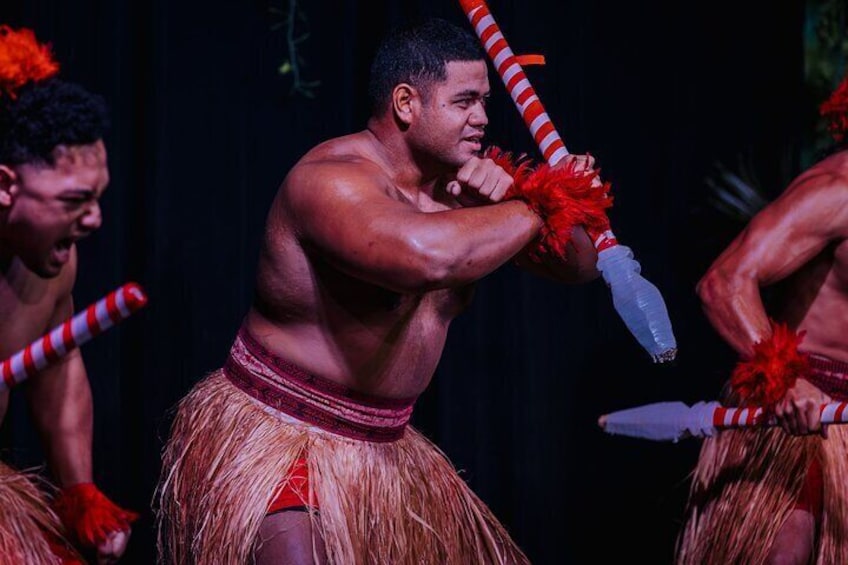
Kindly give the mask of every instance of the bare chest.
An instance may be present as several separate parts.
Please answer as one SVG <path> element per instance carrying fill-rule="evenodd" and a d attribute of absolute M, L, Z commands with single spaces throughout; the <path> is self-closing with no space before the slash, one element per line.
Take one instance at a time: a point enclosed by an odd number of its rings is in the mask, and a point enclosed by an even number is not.
<path fill-rule="evenodd" d="M 445 322 L 449 322 L 467 308 L 473 297 L 475 286 L 474 284 L 461 287 L 431 291 L 420 296 L 400 295 L 393 294 L 398 304 L 397 310 L 401 312 L 415 308 L 417 315 L 427 318 L 431 317 Z"/>
<path fill-rule="evenodd" d="M 360 322 L 392 325 L 415 320 L 448 323 L 469 305 L 474 293 L 474 285 L 430 291 L 422 294 L 404 294 L 344 277 L 343 281 L 335 280 L 322 286 L 322 300 L 318 300 L 326 308 L 336 307 L 347 315 L 351 315 Z M 331 295 L 332 300 L 323 300 Z"/>
<path fill-rule="evenodd" d="M 55 297 L 45 289 L 44 292 L 28 293 L 23 297 L 0 284 L 0 359 L 4 359 L 43 335 L 47 330 L 55 309 Z"/>

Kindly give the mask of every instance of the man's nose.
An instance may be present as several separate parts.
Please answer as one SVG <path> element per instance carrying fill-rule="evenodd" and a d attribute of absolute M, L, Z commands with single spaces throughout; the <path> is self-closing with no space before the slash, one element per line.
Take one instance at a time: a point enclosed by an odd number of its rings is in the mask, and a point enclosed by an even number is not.
<path fill-rule="evenodd" d="M 85 230 L 89 232 L 97 230 L 102 225 L 102 216 L 99 204 L 100 203 L 94 202 L 88 208 L 80 220 L 80 224 Z"/>
<path fill-rule="evenodd" d="M 469 118 L 469 125 L 474 127 L 481 128 L 485 127 L 488 123 L 488 117 L 485 108 L 482 104 L 476 104 L 474 110 Z"/>

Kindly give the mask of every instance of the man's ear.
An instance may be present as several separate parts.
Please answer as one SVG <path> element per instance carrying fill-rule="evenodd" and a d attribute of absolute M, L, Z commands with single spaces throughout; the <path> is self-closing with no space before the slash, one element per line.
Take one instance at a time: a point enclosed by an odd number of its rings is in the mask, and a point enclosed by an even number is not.
<path fill-rule="evenodd" d="M 417 112 L 420 108 L 421 100 L 420 94 L 416 88 L 406 83 L 400 83 L 393 88 L 392 95 L 392 111 L 398 121 L 408 127 L 410 126 Z"/>
<path fill-rule="evenodd" d="M 18 175 L 15 171 L 6 165 L 0 164 L 0 209 L 8 208 L 10 207 L 19 188 L 18 183 L 19 182 Z"/>

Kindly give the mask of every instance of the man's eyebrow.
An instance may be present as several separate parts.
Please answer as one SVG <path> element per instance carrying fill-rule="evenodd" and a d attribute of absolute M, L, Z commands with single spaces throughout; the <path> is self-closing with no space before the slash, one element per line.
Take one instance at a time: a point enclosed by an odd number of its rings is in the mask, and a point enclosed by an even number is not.
<path fill-rule="evenodd" d="M 73 197 L 83 197 L 88 198 L 93 197 L 96 193 L 94 189 L 90 187 L 75 187 L 69 189 L 63 190 L 60 194 L 60 196 Z"/>
<path fill-rule="evenodd" d="M 488 91 L 484 93 L 478 90 L 472 89 L 466 89 L 455 94 L 454 97 L 459 98 L 471 97 L 472 98 L 488 97 L 489 93 Z"/>

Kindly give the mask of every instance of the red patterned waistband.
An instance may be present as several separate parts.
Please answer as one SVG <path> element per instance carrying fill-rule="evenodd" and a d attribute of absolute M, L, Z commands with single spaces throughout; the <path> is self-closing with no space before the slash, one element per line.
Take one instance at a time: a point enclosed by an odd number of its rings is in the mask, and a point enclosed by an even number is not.
<path fill-rule="evenodd" d="M 809 359 L 812 371 L 809 380 L 813 384 L 833 399 L 839 401 L 848 401 L 848 363 L 831 359 L 827 357 L 815 354 L 810 354 Z"/>
<path fill-rule="evenodd" d="M 374 442 L 390 442 L 400 439 L 411 417 L 416 398 L 406 399 L 389 399 L 357 392 L 332 381 L 310 374 L 267 350 L 243 327 L 236 338 L 224 367 L 225 376 L 238 388 L 253 398 L 268 406 L 305 423 L 348 438 Z"/>

